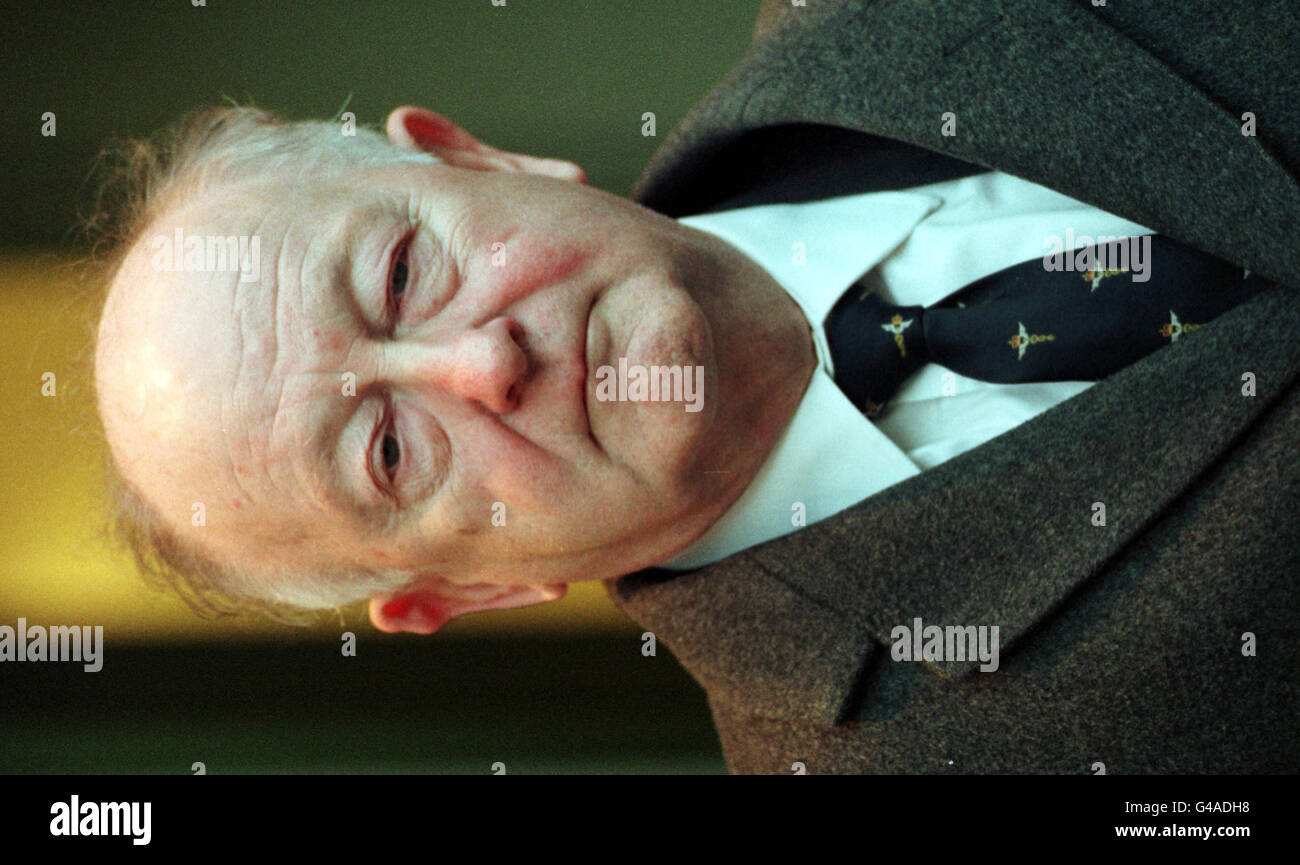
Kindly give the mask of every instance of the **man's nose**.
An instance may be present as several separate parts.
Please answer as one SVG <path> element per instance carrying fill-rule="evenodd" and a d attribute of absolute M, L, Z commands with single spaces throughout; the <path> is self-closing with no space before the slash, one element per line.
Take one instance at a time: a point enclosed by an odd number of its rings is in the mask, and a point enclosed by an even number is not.
<path fill-rule="evenodd" d="M 502 414 L 512 411 L 519 404 L 520 392 L 528 373 L 528 359 L 521 346 L 524 331 L 519 323 L 507 317 L 499 316 L 481 325 L 461 331 L 437 342 L 403 346 L 403 359 L 394 377 L 397 384 L 418 389 L 432 387 L 468 400 L 476 401 L 492 412 Z"/>

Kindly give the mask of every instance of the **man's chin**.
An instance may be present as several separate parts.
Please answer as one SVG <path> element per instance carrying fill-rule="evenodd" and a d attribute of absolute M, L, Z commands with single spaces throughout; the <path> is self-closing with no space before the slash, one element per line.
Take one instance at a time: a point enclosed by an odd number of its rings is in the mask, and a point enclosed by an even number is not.
<path fill-rule="evenodd" d="M 696 465 L 707 433 L 718 413 L 717 376 L 712 335 L 706 315 L 686 290 L 660 279 L 631 281 L 602 295 L 603 316 L 591 315 L 588 331 L 586 406 L 593 438 L 614 459 L 646 472 L 645 477 L 663 476 L 663 472 Z M 619 323 L 631 324 L 625 331 Z"/>
<path fill-rule="evenodd" d="M 606 401 L 589 403 L 593 435 L 610 457 L 634 469 L 643 477 L 677 476 L 699 464 L 707 433 L 716 410 L 706 396 L 697 411 L 687 411 L 691 404 L 680 402 L 622 401 Z"/>

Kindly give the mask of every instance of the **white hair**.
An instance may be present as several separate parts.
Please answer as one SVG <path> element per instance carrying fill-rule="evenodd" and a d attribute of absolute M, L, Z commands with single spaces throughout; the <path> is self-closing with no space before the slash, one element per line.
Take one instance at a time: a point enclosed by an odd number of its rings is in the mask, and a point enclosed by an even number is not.
<path fill-rule="evenodd" d="M 443 161 L 430 153 L 406 150 L 391 143 L 383 134 L 365 126 L 321 120 L 287 121 L 259 108 L 232 106 L 204 113 L 181 129 L 163 186 L 155 195 L 155 213 L 167 210 L 176 200 L 200 195 L 217 187 L 288 176 L 312 177 L 335 176 L 363 167 L 405 163 L 439 164 Z"/>

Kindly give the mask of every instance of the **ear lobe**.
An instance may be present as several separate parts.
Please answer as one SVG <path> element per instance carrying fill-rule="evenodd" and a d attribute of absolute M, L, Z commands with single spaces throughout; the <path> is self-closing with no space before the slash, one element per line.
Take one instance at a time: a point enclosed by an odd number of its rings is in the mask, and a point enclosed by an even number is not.
<path fill-rule="evenodd" d="M 393 144 L 404 149 L 431 153 L 449 164 L 468 169 L 538 174 L 579 183 L 586 183 L 586 173 L 574 163 L 562 160 L 540 158 L 499 150 L 483 143 L 448 118 L 430 110 L 412 106 L 402 106 L 392 111 L 386 120 L 386 133 Z"/>
<path fill-rule="evenodd" d="M 403 632 L 433 634 L 455 617 L 481 611 L 522 607 L 560 599 L 567 592 L 567 583 L 533 586 L 481 584 L 459 586 L 440 580 L 435 584 L 392 596 L 379 595 L 371 598 L 369 608 L 371 620 L 377 629 L 389 633 Z"/>

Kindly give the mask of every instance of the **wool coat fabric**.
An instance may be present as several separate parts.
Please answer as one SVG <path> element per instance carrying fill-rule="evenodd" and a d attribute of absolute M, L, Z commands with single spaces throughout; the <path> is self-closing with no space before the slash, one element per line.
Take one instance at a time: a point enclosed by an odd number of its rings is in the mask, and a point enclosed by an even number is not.
<path fill-rule="evenodd" d="M 1300 771 L 1300 592 L 1300 388 L 1300 184 L 1300 5 L 1293 2 L 1156 2 L 905 0 L 768 0 L 747 54 L 666 139 L 637 186 L 636 200 L 671 216 L 912 186 L 995 169 L 1053 188 L 1280 283 L 1012 430 L 812 526 L 687 573 L 650 569 L 606 582 L 615 604 L 669 648 L 706 692 L 728 766 L 739 773 L 858 773 L 1246 773 Z M 978 661 L 896 660 L 895 627 L 924 625 L 999 626 L 1000 662 L 996 672 L 980 672 Z"/>

